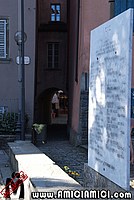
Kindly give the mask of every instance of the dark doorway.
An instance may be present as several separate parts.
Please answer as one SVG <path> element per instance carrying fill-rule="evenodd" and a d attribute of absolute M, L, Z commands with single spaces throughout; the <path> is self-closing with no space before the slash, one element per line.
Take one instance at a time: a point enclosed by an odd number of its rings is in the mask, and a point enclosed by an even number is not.
<path fill-rule="evenodd" d="M 42 123 L 47 125 L 47 139 L 48 141 L 53 140 L 65 140 L 69 139 L 68 134 L 67 136 L 67 131 L 68 113 L 68 98 L 66 94 L 61 90 L 56 88 L 50 88 L 46 90 L 39 96 L 37 104 L 36 116 L 36 120 L 35 123 Z M 55 97 L 58 98 L 58 104 L 52 101 L 54 100 L 52 99 Z"/>
<path fill-rule="evenodd" d="M 52 125 L 48 125 L 47 130 L 48 135 L 47 136 L 47 141 L 52 141 L 54 140 L 59 141 L 64 140 L 68 140 L 69 138 L 67 134 L 67 125 L 65 124 L 50 124 Z"/>
<path fill-rule="evenodd" d="M 61 90 L 57 90 L 53 95 L 51 101 L 51 123 L 48 127 L 48 140 L 65 140 L 69 139 L 67 135 L 67 130 L 68 112 L 68 98 L 65 93 Z"/>

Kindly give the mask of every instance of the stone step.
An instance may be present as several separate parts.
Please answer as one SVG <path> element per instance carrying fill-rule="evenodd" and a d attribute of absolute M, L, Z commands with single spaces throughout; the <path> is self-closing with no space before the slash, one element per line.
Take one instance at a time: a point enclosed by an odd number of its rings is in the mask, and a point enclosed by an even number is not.
<path fill-rule="evenodd" d="M 14 142 L 16 139 L 16 135 L 8 134 L 0 134 L 0 144 L 3 143 L 1 144 L 9 142 Z M 31 134 L 26 134 L 25 137 L 25 139 L 31 141 L 31 136 L 32 138 Z"/>
<path fill-rule="evenodd" d="M 55 196 L 57 194 L 57 191 L 62 190 L 60 191 L 67 190 L 73 190 L 75 191 L 76 189 L 80 190 L 82 189 L 81 185 L 66 173 L 57 165 L 47 156 L 38 149 L 38 148 L 28 141 L 18 141 L 14 142 L 8 143 L 9 147 L 9 154 L 11 161 L 12 166 L 15 171 L 22 171 L 26 174 L 28 175 L 28 179 L 25 181 L 26 193 L 26 200 L 32 199 L 31 196 L 31 192 L 54 192 Z M 55 197 L 53 198 L 56 199 Z"/>

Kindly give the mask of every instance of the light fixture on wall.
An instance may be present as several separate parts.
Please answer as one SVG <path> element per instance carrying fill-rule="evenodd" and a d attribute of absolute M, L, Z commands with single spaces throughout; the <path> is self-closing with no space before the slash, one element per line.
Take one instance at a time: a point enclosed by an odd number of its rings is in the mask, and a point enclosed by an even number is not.
<path fill-rule="evenodd" d="M 22 43 L 22 32 L 21 31 L 17 31 L 14 36 L 15 42 L 16 40 L 17 45 L 21 45 Z M 25 32 L 24 33 L 24 43 L 27 39 L 27 36 Z"/>

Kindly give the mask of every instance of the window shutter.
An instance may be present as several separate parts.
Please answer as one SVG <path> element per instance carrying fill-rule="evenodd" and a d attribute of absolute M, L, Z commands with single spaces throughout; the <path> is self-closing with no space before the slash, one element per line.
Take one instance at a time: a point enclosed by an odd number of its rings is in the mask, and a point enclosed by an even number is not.
<path fill-rule="evenodd" d="M 6 24 L 7 26 L 6 20 L 0 20 L 0 58 L 6 58 Z"/>
<path fill-rule="evenodd" d="M 119 14 L 121 11 L 121 0 L 115 0 L 115 7 L 114 5 L 115 9 L 115 16 Z"/>
<path fill-rule="evenodd" d="M 115 0 L 115 16 L 130 8 L 134 8 L 134 0 Z"/>
<path fill-rule="evenodd" d="M 115 16 L 119 14 L 127 9 L 127 0 L 115 0 Z"/>
<path fill-rule="evenodd" d="M 127 8 L 134 8 L 134 0 L 128 0 L 127 3 Z"/>
<path fill-rule="evenodd" d="M 59 66 L 59 43 L 48 43 L 48 68 L 57 69 Z"/>
<path fill-rule="evenodd" d="M 121 12 L 124 12 L 127 8 L 127 0 L 121 0 Z"/>
<path fill-rule="evenodd" d="M 121 13 L 130 8 L 134 8 L 134 0 L 115 0 L 115 16 Z M 133 22 L 133 32 L 134 30 L 134 20 Z"/>

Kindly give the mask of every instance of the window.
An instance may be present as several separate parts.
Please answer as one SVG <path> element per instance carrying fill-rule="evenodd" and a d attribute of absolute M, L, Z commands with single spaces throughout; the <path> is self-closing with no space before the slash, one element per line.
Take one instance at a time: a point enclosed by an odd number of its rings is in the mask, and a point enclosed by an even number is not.
<path fill-rule="evenodd" d="M 51 21 L 60 21 L 60 16 L 61 18 L 60 13 L 60 9 L 61 11 L 60 4 L 51 4 Z"/>
<path fill-rule="evenodd" d="M 6 19 L 0 19 L 0 59 L 6 59 L 8 56 L 8 20 Z"/>
<path fill-rule="evenodd" d="M 55 69 L 59 67 L 59 43 L 48 43 L 48 68 L 50 68 Z"/>

